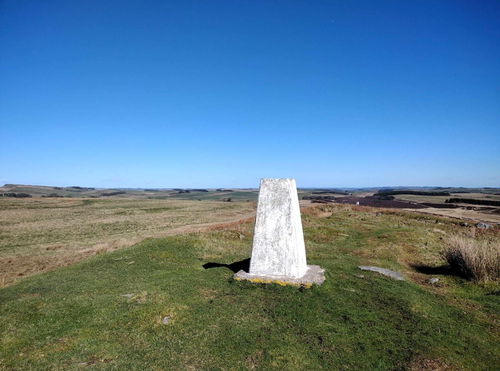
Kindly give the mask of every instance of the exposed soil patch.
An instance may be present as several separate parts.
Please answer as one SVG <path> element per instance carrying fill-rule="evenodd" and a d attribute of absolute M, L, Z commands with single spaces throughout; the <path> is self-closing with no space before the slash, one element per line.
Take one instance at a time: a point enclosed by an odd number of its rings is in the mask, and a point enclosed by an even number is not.
<path fill-rule="evenodd" d="M 418 358 L 413 360 L 409 368 L 412 371 L 424 371 L 430 370 L 435 371 L 448 370 L 453 369 L 447 364 L 443 361 L 439 359 L 434 359 Z"/>

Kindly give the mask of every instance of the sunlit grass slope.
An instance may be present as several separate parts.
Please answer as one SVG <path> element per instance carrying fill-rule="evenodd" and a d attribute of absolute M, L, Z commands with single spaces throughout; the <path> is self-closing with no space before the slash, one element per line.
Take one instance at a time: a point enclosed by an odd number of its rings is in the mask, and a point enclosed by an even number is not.
<path fill-rule="evenodd" d="M 438 287 L 426 285 L 423 275 L 410 268 L 410 262 L 437 264 L 443 235 L 456 233 L 457 226 L 436 218 L 351 210 L 347 208 L 326 207 L 310 211 L 303 216 L 309 263 L 321 265 L 326 271 L 326 281 L 322 286 L 306 289 L 232 281 L 233 272 L 226 267 L 203 269 L 205 263 L 232 263 L 249 257 L 251 246 L 251 222 L 204 233 L 148 240 L 129 248 L 96 256 L 72 266 L 28 278 L 0 290 L 0 367 L 6 369 L 164 369 L 417 369 L 440 367 L 475 369 L 495 369 L 500 361 L 497 345 L 500 340 L 498 324 L 499 300 L 497 285 L 481 286 L 453 276 L 442 276 Z M 407 281 L 395 281 L 371 272 L 360 272 L 356 265 L 369 263 L 398 270 L 408 277 Z"/>

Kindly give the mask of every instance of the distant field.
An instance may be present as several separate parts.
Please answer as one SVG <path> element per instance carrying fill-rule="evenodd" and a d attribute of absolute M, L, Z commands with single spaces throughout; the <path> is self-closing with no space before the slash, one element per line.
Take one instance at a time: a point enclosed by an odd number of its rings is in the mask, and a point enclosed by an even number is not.
<path fill-rule="evenodd" d="M 488 210 L 480 210 L 483 208 L 474 208 L 470 209 L 464 208 L 449 209 L 435 208 L 425 208 L 417 210 L 420 213 L 424 213 L 436 215 L 445 216 L 462 220 L 465 222 L 474 223 L 478 221 L 486 222 L 487 223 L 500 224 L 500 213 L 493 213 Z"/>
<path fill-rule="evenodd" d="M 478 205 L 474 205 L 463 203 L 455 203 L 457 208 L 444 209 L 442 208 L 431 207 L 417 210 L 420 212 L 451 217 L 456 218 L 473 221 L 481 221 L 491 223 L 500 223 L 500 208 L 491 206 Z M 399 200 L 403 200 L 420 203 L 448 205 L 444 201 L 454 198 L 460 198 L 482 200 L 491 200 L 500 201 L 500 195 L 480 193 L 474 193 L 451 193 L 450 196 L 434 196 L 412 195 L 405 194 L 401 195 L 396 195 L 395 198 Z"/>
<path fill-rule="evenodd" d="M 434 196 L 416 195 L 404 194 L 395 196 L 397 199 L 413 201 L 421 203 L 427 202 L 430 203 L 444 203 L 447 199 L 454 198 L 479 199 L 477 200 L 495 200 L 500 201 L 500 195 L 480 193 L 451 193 L 450 196 Z"/>
<path fill-rule="evenodd" d="M 0 285 L 6 285 L 22 277 L 72 263 L 88 256 L 134 244 L 148 237 L 156 237 L 191 231 L 205 226 L 248 218 L 254 214 L 255 202 L 231 202 L 209 201 L 129 199 L 25 198 L 0 198 Z"/>
<path fill-rule="evenodd" d="M 181 199 L 194 200 L 220 200 L 229 199 L 232 201 L 257 201 L 258 191 L 256 190 L 235 190 L 230 192 L 220 192 L 216 191 L 202 192 L 178 193 L 174 193 L 169 196 L 169 198 Z"/>
<path fill-rule="evenodd" d="M 402 194 L 400 195 L 395 195 L 395 199 L 406 200 L 421 203 L 427 202 L 428 203 L 444 203 L 446 199 L 450 199 L 450 196 L 430 196 L 418 195 Z"/>
<path fill-rule="evenodd" d="M 11 194 L 35 197 L 54 198 L 93 198 L 106 199 L 121 198 L 144 199 L 151 199 L 164 200 L 169 199 L 192 200 L 247 201 L 256 201 L 258 196 L 258 189 L 229 189 L 225 188 L 213 189 L 131 189 L 124 188 L 116 189 L 103 189 L 83 187 L 57 187 L 9 184 L 0 188 L 0 196 L 3 194 Z M 299 198 L 320 192 L 323 194 L 338 196 L 340 191 L 329 193 L 322 189 L 298 189 Z"/>
<path fill-rule="evenodd" d="M 233 200 L 252 201 L 256 200 L 257 196 L 257 189 L 223 189 L 219 190 L 215 189 L 134 189 L 123 188 L 111 189 L 104 189 L 81 187 L 56 187 L 42 186 L 20 185 L 6 185 L 0 188 L 0 193 L 9 193 L 24 194 L 36 197 L 59 198 L 112 198 L 157 199 L 174 199 L 197 200 L 221 200 L 229 198 Z"/>

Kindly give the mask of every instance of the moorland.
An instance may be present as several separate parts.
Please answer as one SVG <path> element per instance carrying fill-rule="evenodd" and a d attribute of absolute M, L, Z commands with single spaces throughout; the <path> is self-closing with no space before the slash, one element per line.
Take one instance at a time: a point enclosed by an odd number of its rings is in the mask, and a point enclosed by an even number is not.
<path fill-rule="evenodd" d="M 0 256 L 3 287 L 0 291 L 0 369 L 307 369 L 496 369 L 500 363 L 499 347 L 500 284 L 494 280 L 478 281 L 450 268 L 442 254 L 453 238 L 498 246 L 500 238 L 494 205 L 456 202 L 455 207 L 389 207 L 386 202 L 403 201 L 404 205 L 447 204 L 450 198 L 498 200 L 497 190 L 405 190 L 408 194 L 386 189 L 342 190 L 299 190 L 308 262 L 326 268 L 326 283 L 310 288 L 257 284 L 233 281 L 233 274 L 249 262 L 257 190 L 139 190 L 53 189 L 49 187 L 7 186 L 1 193 L 29 193 L 31 197 L 0 196 Z M 357 265 L 375 265 L 402 273 L 406 281 L 396 281 L 373 272 L 360 272 Z M 470 212 L 465 216 L 428 213 L 431 209 Z"/>
<path fill-rule="evenodd" d="M 29 275 L 71 264 L 89 256 L 111 251 L 137 243 L 148 237 L 159 237 L 209 229 L 218 225 L 243 221 L 254 216 L 258 189 L 100 189 L 76 186 L 70 187 L 55 187 L 11 184 L 0 188 L 0 288 Z M 473 225 L 478 222 L 500 224 L 500 189 L 428 188 L 413 189 L 299 189 L 299 197 L 303 207 L 319 204 L 348 204 L 389 209 L 400 209 L 412 212 L 428 213 L 456 218 L 464 223 Z M 464 204 L 463 200 L 475 200 L 486 204 Z M 460 201 L 450 203 L 450 199 Z"/>

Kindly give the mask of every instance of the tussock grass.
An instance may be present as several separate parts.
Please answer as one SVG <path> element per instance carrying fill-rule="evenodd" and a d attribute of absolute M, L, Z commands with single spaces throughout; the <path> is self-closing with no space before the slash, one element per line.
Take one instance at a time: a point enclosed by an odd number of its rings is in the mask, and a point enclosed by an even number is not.
<path fill-rule="evenodd" d="M 474 238 L 459 236 L 453 236 L 448 241 L 448 245 L 443 252 L 443 256 L 453 270 L 465 277 L 473 280 L 483 282 L 500 280 L 500 242 L 498 239 L 494 240 L 479 240 Z"/>

